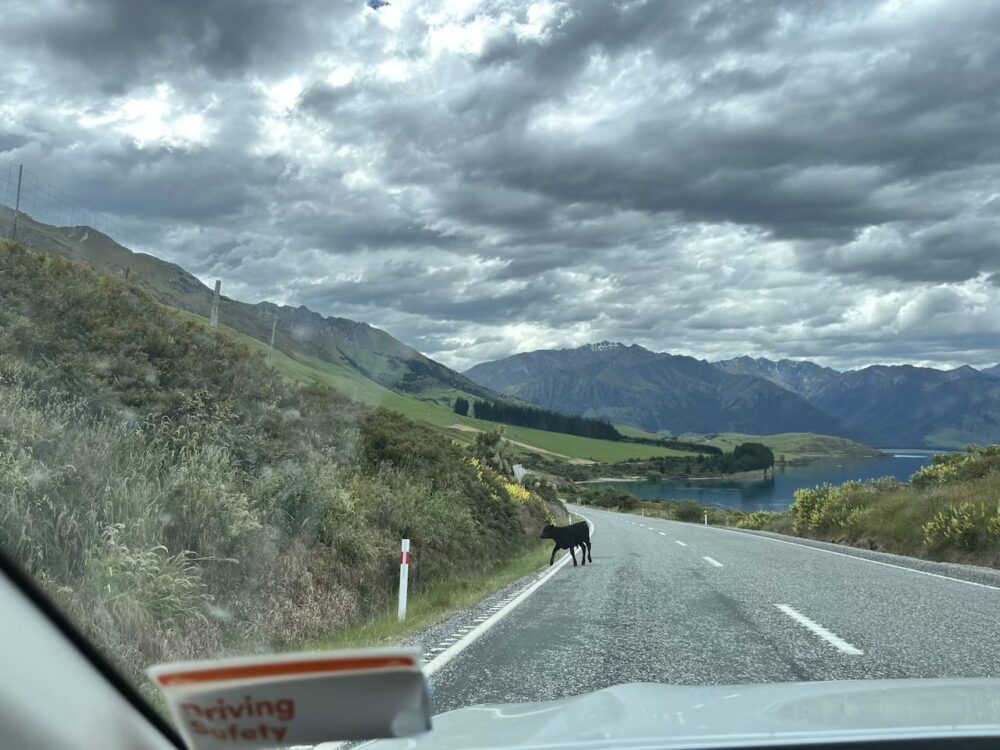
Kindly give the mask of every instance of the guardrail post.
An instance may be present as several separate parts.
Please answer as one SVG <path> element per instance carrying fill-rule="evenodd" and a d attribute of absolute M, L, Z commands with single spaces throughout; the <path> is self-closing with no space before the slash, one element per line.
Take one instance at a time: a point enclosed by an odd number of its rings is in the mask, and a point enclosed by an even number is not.
<path fill-rule="evenodd" d="M 408 590 L 408 572 L 411 559 L 409 539 L 403 539 L 402 542 L 400 562 L 399 596 L 398 603 L 398 620 L 402 621 L 406 618 Z"/>

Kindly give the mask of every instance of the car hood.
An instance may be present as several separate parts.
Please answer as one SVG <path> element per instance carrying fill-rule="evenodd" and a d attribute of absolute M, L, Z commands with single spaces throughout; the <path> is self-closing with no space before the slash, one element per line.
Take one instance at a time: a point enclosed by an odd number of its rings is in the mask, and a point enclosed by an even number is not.
<path fill-rule="evenodd" d="M 626 684 L 549 702 L 475 706 L 456 710 L 434 717 L 432 732 L 417 737 L 372 743 L 373 750 L 497 750 L 509 748 L 686 748 L 738 746 L 859 739 L 1000 735 L 1000 679 L 912 679 L 908 680 L 871 680 L 729 686 L 676 686 L 657 684 Z"/>

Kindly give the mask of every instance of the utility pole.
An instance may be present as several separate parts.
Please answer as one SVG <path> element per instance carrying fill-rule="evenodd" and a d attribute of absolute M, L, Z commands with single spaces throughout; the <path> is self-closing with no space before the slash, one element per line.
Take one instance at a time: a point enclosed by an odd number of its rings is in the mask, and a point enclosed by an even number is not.
<path fill-rule="evenodd" d="M 214 295 L 210 318 L 210 325 L 213 330 L 218 329 L 219 315 L 219 308 L 221 285 L 221 280 L 216 280 Z"/>
<path fill-rule="evenodd" d="M 23 164 L 19 164 L 16 196 L 16 200 L 13 223 L 11 238 L 11 241 L 16 241 L 16 235 L 18 222 L 23 172 Z"/>
<path fill-rule="evenodd" d="M 278 320 L 276 314 L 273 319 L 268 358 L 268 363 L 272 362 L 277 320 Z"/>

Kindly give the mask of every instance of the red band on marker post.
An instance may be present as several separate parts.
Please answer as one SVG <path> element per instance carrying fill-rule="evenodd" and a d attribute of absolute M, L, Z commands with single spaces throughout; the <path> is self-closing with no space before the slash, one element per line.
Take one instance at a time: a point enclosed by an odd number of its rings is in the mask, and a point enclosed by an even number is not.
<path fill-rule="evenodd" d="M 411 559 L 410 552 L 410 539 L 403 539 L 401 547 L 398 613 L 398 620 L 403 621 L 406 616 L 408 587 L 408 576 L 409 564 Z"/>

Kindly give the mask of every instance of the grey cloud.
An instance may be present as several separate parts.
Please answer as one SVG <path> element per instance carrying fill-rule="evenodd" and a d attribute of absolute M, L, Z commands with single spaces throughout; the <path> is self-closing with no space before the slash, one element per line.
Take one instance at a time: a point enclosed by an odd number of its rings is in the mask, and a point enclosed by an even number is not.
<path fill-rule="evenodd" d="M 24 0 L 0 36 L 30 73 L 30 83 L 9 68 L 0 71 L 0 88 L 11 92 L 0 111 L 0 157 L 25 163 L 95 209 L 115 214 L 143 244 L 203 274 L 222 274 L 233 289 L 371 322 L 453 365 L 538 346 L 571 345 L 604 338 L 713 357 L 743 353 L 816 357 L 847 366 L 885 359 L 952 362 L 985 358 L 997 325 L 985 310 L 999 303 L 1000 110 L 995 71 L 1000 69 L 1000 6 L 987 1 L 902 6 L 893 14 L 864 0 L 647 2 L 584 0 L 558 6 L 538 34 L 515 25 L 531 22 L 527 1 L 490 0 L 446 21 L 483 26 L 465 40 L 442 36 L 447 6 L 422 0 L 370 10 L 363 1 L 298 4 L 89 0 L 46 15 Z M 89 126 L 160 84 L 169 85 L 171 108 L 204 116 L 207 136 L 190 142 L 139 142 L 112 127 Z M 270 87 L 290 80 L 290 99 L 269 100 Z M 330 73 L 340 66 L 352 70 L 338 87 Z"/>
<path fill-rule="evenodd" d="M 983 217 L 960 216 L 953 220 L 925 226 L 891 226 L 888 232 L 860 238 L 855 242 L 828 250 L 819 260 L 828 268 L 837 272 L 859 274 L 865 276 L 885 276 L 908 282 L 953 282 L 974 279 L 982 273 L 1000 269 L 996 238 L 1000 235 L 1000 221 Z"/>
<path fill-rule="evenodd" d="M 526 233 L 546 227 L 556 205 L 550 199 L 534 194 L 502 188 L 487 184 L 471 189 L 464 184 L 450 189 L 444 188 L 437 192 L 438 209 L 443 214 L 457 217 L 475 225 L 510 227 Z"/>
<path fill-rule="evenodd" d="M 223 0 L 90 0 L 84 3 L 65 3 L 35 23 L 6 23 L 8 43 L 15 47 L 42 47 L 61 67 L 63 75 L 73 75 L 69 66 L 92 74 L 103 92 L 121 92 L 137 82 L 155 80 L 196 66 L 215 77 L 235 77 L 256 66 L 288 67 L 298 51 L 319 44 L 324 32 L 360 9 L 360 3 L 346 2 L 273 3 L 266 0 L 243 0 L 234 3 Z"/>
<path fill-rule="evenodd" d="M 339 108 L 360 93 L 356 86 L 335 86 L 320 82 L 312 85 L 302 92 L 296 104 L 299 109 L 307 113 L 324 118 L 331 118 L 335 116 Z"/>

